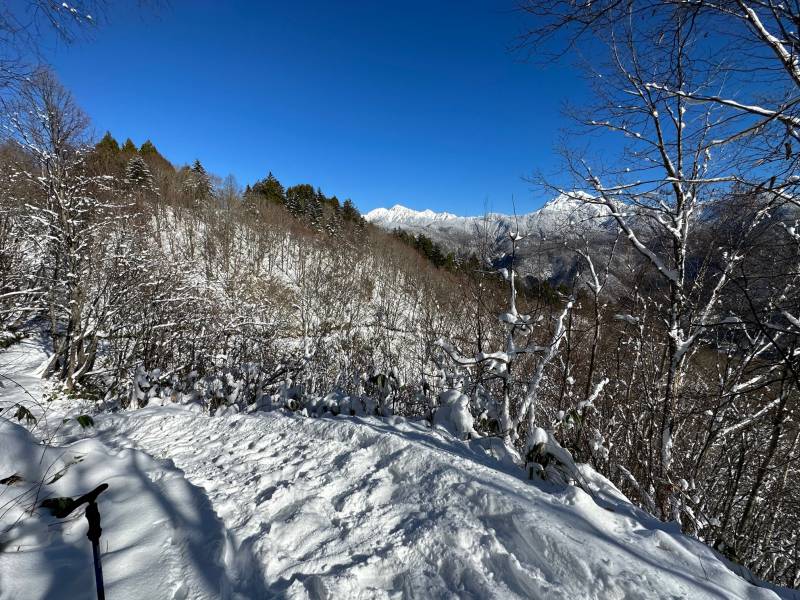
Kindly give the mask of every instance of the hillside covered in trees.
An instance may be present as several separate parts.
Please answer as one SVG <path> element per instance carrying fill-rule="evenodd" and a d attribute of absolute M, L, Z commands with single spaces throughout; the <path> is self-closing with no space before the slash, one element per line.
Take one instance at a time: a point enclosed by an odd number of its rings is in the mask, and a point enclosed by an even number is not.
<path fill-rule="evenodd" d="M 58 517 L 88 490 L 109 482 L 103 535 L 116 544 L 106 552 L 110 590 L 135 598 L 139 575 L 159 570 L 148 593 L 164 598 L 333 597 L 670 597 L 793 598 L 800 583 L 800 219 L 796 100 L 800 78 L 795 52 L 797 11 L 784 5 L 695 3 L 690 6 L 658 1 L 643 3 L 526 2 L 525 11 L 539 26 L 522 40 L 523 47 L 592 50 L 598 58 L 587 72 L 600 91 L 574 119 L 587 134 L 562 152 L 570 187 L 539 178 L 554 199 L 528 217 L 440 217 L 428 210 L 380 227 L 365 220 L 352 200 L 329 196 L 312 182 L 285 186 L 273 172 L 245 184 L 207 171 L 202 158 L 176 165 L 152 143 L 94 136 L 90 118 L 50 68 L 4 69 L 0 195 L 0 598 L 94 597 L 89 570 L 58 592 L 57 579 L 88 562 L 84 520 Z M 83 28 L 85 14 L 41 5 L 54 22 Z M 720 47 L 748 52 L 730 54 L 732 62 L 718 61 Z"/>

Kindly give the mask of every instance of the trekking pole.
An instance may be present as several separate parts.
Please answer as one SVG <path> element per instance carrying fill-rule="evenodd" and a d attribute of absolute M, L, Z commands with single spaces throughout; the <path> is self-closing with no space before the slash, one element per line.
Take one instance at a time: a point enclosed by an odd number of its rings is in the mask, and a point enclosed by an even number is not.
<path fill-rule="evenodd" d="M 101 536 L 100 517 L 97 501 L 97 496 L 108 488 L 108 484 L 103 483 L 92 491 L 62 505 L 52 507 L 51 510 L 54 516 L 61 519 L 65 518 L 76 509 L 85 503 L 87 504 L 85 515 L 89 525 L 87 536 L 92 543 L 94 570 L 97 595 L 98 600 L 105 600 L 99 541 Z M 47 506 L 46 500 L 43 505 Z"/>
<path fill-rule="evenodd" d="M 89 529 L 86 535 L 92 543 L 93 557 L 96 587 L 98 600 L 105 600 L 104 588 L 99 541 L 102 530 L 100 526 L 100 515 L 96 499 L 97 495 L 106 489 L 109 485 L 103 484 L 90 493 L 94 495 L 86 508 L 85 515 L 89 524 Z"/>

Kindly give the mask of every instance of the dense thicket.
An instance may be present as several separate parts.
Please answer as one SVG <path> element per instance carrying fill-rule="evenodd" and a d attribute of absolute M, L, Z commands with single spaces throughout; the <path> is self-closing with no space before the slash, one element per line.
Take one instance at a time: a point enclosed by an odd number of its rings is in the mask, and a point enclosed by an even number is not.
<path fill-rule="evenodd" d="M 130 140 L 121 146 L 108 133 L 93 146 L 83 137 L 86 119 L 49 72 L 40 72 L 20 98 L 19 115 L 30 105 L 59 118 L 33 123 L 10 117 L 16 133 L 3 148 L 3 179 L 2 294 L 4 331 L 18 331 L 34 318 L 45 319 L 55 354 L 48 371 L 72 392 L 95 395 L 106 406 L 144 404 L 151 398 L 193 393 L 213 410 L 220 404 L 247 405 L 278 402 L 299 406 L 304 398 L 324 396 L 330 392 L 356 394 L 372 388 L 376 376 L 391 377 L 416 404 L 430 402 L 433 391 L 417 392 L 405 382 L 420 382 L 434 369 L 435 339 L 452 335 L 460 325 L 459 290 L 471 282 L 439 270 L 411 247 L 365 223 L 350 200 L 341 203 L 306 184 L 285 189 L 272 174 L 242 192 L 231 178 L 220 182 L 207 173 L 200 162 L 175 170 L 148 141 L 138 150 Z M 81 123 L 64 139 L 59 121 Z M 407 410 L 392 400 L 398 413 Z"/>

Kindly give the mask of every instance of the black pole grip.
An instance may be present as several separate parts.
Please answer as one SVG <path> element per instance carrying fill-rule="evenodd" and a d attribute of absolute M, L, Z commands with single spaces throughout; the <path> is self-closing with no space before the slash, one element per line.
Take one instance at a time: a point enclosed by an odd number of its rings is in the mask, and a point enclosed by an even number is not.
<path fill-rule="evenodd" d="M 95 502 L 100 493 L 104 491 L 109 487 L 107 483 L 104 483 L 95 488 L 95 489 L 80 497 L 76 501 L 76 505 L 79 506 L 85 502 L 91 504 Z"/>
<path fill-rule="evenodd" d="M 108 488 L 108 483 L 103 483 L 93 490 L 73 500 L 68 498 L 55 500 L 66 500 L 67 502 L 53 506 L 47 504 L 51 500 L 46 500 L 42 502 L 42 506 L 48 507 L 56 518 L 62 519 L 67 517 L 76 509 L 85 503 L 94 504 L 99 495 Z"/>
<path fill-rule="evenodd" d="M 87 506 L 85 513 L 89 526 L 87 537 L 94 543 L 99 543 L 102 530 L 100 524 L 100 516 L 97 504 L 96 502 L 92 501 Z"/>

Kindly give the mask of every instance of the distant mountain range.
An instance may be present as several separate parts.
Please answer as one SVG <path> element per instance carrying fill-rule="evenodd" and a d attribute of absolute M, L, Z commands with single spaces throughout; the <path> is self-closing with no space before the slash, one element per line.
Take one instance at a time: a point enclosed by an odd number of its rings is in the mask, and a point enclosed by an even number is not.
<path fill-rule="evenodd" d="M 485 237 L 500 243 L 511 232 L 543 239 L 561 236 L 570 230 L 605 230 L 612 219 L 606 206 L 584 202 L 592 197 L 577 191 L 569 194 L 563 194 L 551 200 L 539 209 L 530 213 L 516 216 L 494 213 L 489 213 L 483 216 L 459 216 L 446 212 L 436 212 L 429 210 L 417 211 L 398 204 L 390 208 L 376 208 L 365 215 L 366 220 L 387 230 L 400 229 L 415 233 L 421 233 L 436 241 L 449 246 L 462 247 Z"/>
<path fill-rule="evenodd" d="M 427 210 L 417 211 L 398 204 L 390 208 L 377 208 L 366 214 L 365 219 L 375 225 L 388 230 L 400 229 L 415 234 L 423 234 L 446 248 L 463 253 L 475 252 L 484 256 L 498 266 L 505 266 L 511 246 L 511 233 L 517 233 L 522 237 L 517 245 L 517 266 L 528 276 L 558 282 L 567 280 L 575 267 L 574 253 L 567 251 L 562 242 L 566 234 L 578 232 L 601 241 L 604 233 L 616 230 L 608 208 L 603 205 L 588 203 L 593 197 L 580 192 L 559 195 L 534 212 L 516 216 L 494 213 L 481 216 L 458 216 L 452 213 Z"/>

